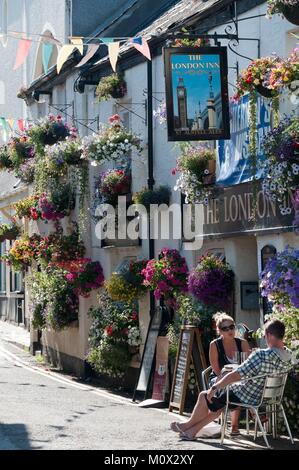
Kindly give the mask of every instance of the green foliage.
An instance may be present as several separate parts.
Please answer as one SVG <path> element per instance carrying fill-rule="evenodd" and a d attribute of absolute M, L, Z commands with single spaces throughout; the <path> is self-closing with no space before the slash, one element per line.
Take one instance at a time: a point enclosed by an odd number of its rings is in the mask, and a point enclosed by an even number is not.
<path fill-rule="evenodd" d="M 88 355 L 87 359 L 96 372 L 100 374 L 105 374 L 112 378 L 116 378 L 124 376 L 129 366 L 131 358 L 127 345 L 119 343 L 111 343 L 109 340 L 105 339 L 100 342 L 98 347 L 91 349 Z"/>
<path fill-rule="evenodd" d="M 96 89 L 96 95 L 99 102 L 108 100 L 112 98 L 119 98 L 124 96 L 126 92 L 126 84 L 122 76 L 116 73 L 112 74 L 101 79 Z"/>
<path fill-rule="evenodd" d="M 49 327 L 57 331 L 61 330 L 68 326 L 73 321 L 78 319 L 79 302 L 78 297 L 74 292 L 72 287 L 68 282 L 63 271 L 55 269 L 46 269 L 39 272 L 35 271 L 28 280 L 29 286 L 31 290 L 31 311 L 33 318 L 33 324 L 35 328 L 43 329 Z"/>
<path fill-rule="evenodd" d="M 134 204 L 140 204 L 144 206 L 149 210 L 151 204 L 158 204 L 156 205 L 166 204 L 168 205 L 170 200 L 171 192 L 170 188 L 167 186 L 161 186 L 155 190 L 145 189 L 141 191 L 134 194 L 133 199 Z"/>
<path fill-rule="evenodd" d="M 3 170 L 9 170 L 13 169 L 13 164 L 10 158 L 10 157 L 7 146 L 4 146 L 0 147 L 0 171 Z"/>

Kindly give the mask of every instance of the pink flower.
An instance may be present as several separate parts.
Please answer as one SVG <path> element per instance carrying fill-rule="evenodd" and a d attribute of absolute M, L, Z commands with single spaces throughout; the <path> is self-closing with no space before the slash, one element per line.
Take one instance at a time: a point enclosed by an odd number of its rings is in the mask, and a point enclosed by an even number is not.
<path fill-rule="evenodd" d="M 119 122 L 121 119 L 119 115 L 117 114 L 115 114 L 108 118 L 109 123 Z"/>

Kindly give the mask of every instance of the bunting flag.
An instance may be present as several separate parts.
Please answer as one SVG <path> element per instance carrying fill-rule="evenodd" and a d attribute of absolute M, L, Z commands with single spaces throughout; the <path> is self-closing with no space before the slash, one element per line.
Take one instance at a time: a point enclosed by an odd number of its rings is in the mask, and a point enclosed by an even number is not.
<path fill-rule="evenodd" d="M 57 60 L 57 74 L 59 74 L 64 64 L 75 49 L 77 48 L 81 54 L 82 56 L 83 54 L 83 46 L 84 48 L 82 37 L 80 38 L 74 37 L 70 39 L 71 43 L 72 44 L 65 45 L 60 49 Z"/>
<path fill-rule="evenodd" d="M 18 127 L 21 132 L 24 132 L 24 120 L 22 119 L 18 119 Z"/>
<path fill-rule="evenodd" d="M 53 43 L 45 42 L 42 45 L 42 60 L 44 73 L 47 74 L 49 66 L 49 64 L 53 51 L 54 45 Z"/>
<path fill-rule="evenodd" d="M 76 67 L 80 67 L 84 65 L 95 55 L 98 50 L 100 46 L 99 44 L 92 44 L 88 46 L 88 48 L 87 52 L 85 56 L 76 66 Z"/>
<path fill-rule="evenodd" d="M 32 42 L 32 40 L 28 39 L 21 39 L 18 46 L 17 54 L 15 64 L 13 70 L 15 70 L 19 68 L 25 61 L 28 55 Z"/>
<path fill-rule="evenodd" d="M 112 42 L 108 44 L 109 59 L 113 70 L 115 72 L 116 72 L 116 68 L 120 46 L 120 42 Z"/>
<path fill-rule="evenodd" d="M 142 54 L 149 60 L 151 60 L 151 55 L 148 43 L 146 39 L 142 37 L 135 37 L 130 39 L 130 43 Z"/>
<path fill-rule="evenodd" d="M 14 129 L 15 119 L 11 118 L 7 119 L 7 122 L 12 132 Z"/>
<path fill-rule="evenodd" d="M 0 123 L 2 130 L 2 138 L 5 143 L 7 142 L 7 123 L 5 118 L 4 117 L 0 117 Z"/>

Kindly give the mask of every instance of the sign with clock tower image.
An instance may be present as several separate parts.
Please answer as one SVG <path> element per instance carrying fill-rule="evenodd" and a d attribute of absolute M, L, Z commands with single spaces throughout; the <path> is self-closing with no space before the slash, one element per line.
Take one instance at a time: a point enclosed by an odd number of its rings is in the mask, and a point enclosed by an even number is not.
<path fill-rule="evenodd" d="M 230 139 L 228 94 L 227 83 L 227 55 L 225 47 L 210 47 L 200 48 L 180 47 L 174 48 L 164 48 L 164 54 L 166 85 L 168 141 Z"/>

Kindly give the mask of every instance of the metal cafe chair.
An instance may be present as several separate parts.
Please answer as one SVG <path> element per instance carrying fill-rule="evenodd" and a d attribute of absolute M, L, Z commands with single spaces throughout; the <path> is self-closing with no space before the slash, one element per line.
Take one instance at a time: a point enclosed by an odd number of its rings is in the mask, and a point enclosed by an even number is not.
<path fill-rule="evenodd" d="M 207 391 L 209 388 L 208 381 L 212 368 L 210 365 L 209 367 L 202 371 L 202 381 L 203 391 Z M 246 429 L 248 435 L 249 433 L 249 413 L 247 409 L 246 411 Z M 218 420 L 222 426 L 224 411 L 219 418 L 218 419 Z"/>
<path fill-rule="evenodd" d="M 246 410 L 252 410 L 255 416 L 255 424 L 254 441 L 257 436 L 257 427 L 258 425 L 268 449 L 271 448 L 268 441 L 265 430 L 260 420 L 259 413 L 261 407 L 266 407 L 267 412 L 270 412 L 272 419 L 272 429 L 273 437 L 277 437 L 277 426 L 276 422 L 277 418 L 277 409 L 280 409 L 292 444 L 294 444 L 292 435 L 282 403 L 283 396 L 288 373 L 287 373 L 268 376 L 264 375 L 257 376 L 239 381 L 242 382 L 246 382 L 262 378 L 264 378 L 265 382 L 262 395 L 259 403 L 255 406 L 243 403 L 237 403 L 229 401 L 229 394 L 230 384 L 227 388 L 227 402 L 224 414 L 224 418 L 222 423 L 221 438 L 221 444 L 223 444 L 224 439 L 229 405 L 235 405 L 241 408 L 245 408 Z"/>

